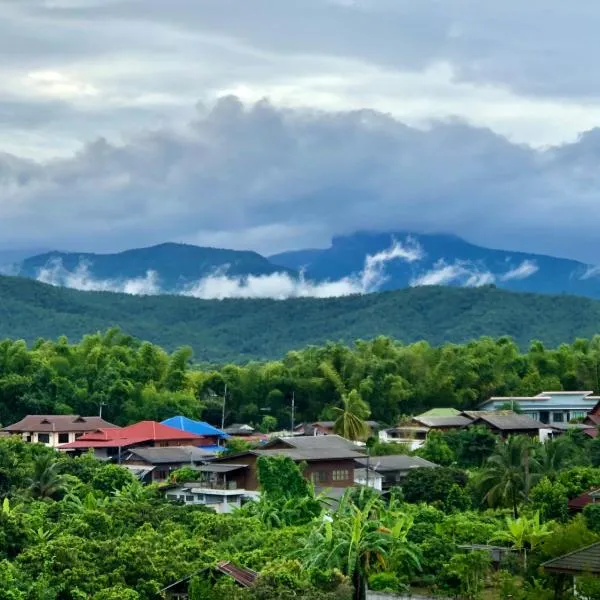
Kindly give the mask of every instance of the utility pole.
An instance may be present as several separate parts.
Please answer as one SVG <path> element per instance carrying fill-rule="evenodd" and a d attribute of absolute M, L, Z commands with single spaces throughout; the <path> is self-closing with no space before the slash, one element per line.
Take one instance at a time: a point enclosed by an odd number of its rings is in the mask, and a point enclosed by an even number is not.
<path fill-rule="evenodd" d="M 295 393 L 293 390 L 292 394 L 291 411 L 291 430 L 292 436 L 294 431 L 295 405 Z"/>
<path fill-rule="evenodd" d="M 370 459 L 370 449 L 371 448 L 367 447 L 367 457 L 366 476 L 366 486 L 368 489 L 369 485 L 369 479 Z"/>
<path fill-rule="evenodd" d="M 222 412 L 221 426 L 221 430 L 225 429 L 224 428 L 225 418 L 226 404 L 227 388 L 227 384 L 225 384 L 223 399 Z"/>

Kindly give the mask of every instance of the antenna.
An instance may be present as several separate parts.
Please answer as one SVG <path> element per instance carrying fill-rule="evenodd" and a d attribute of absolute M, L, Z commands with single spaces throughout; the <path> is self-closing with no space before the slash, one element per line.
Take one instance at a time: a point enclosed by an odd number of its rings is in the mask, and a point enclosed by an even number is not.
<path fill-rule="evenodd" d="M 226 403 L 227 389 L 227 384 L 225 384 L 223 399 L 222 412 L 221 426 L 221 430 L 225 429 L 224 428 L 225 418 Z"/>
<path fill-rule="evenodd" d="M 102 412 L 103 406 L 106 406 L 106 403 L 102 401 L 100 401 L 99 406 L 99 418 L 102 418 Z"/>

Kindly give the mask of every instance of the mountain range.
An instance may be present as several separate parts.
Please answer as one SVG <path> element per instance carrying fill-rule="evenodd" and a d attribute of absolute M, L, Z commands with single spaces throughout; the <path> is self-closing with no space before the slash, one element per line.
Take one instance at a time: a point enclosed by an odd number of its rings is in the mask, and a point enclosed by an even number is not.
<path fill-rule="evenodd" d="M 22 338 L 31 343 L 39 338 L 53 339 L 65 335 L 74 342 L 84 335 L 115 326 L 140 339 L 152 341 L 172 350 L 183 345 L 193 346 L 197 361 L 216 362 L 258 360 L 281 357 L 288 351 L 331 340 L 349 342 L 387 334 L 407 343 L 422 340 L 437 344 L 448 342 L 461 343 L 482 336 L 511 336 L 525 349 L 534 338 L 552 346 L 581 337 L 591 337 L 598 332 L 600 321 L 600 301 L 580 297 L 514 293 L 488 286 L 469 288 L 431 286 L 337 298 L 297 298 L 281 301 L 269 299 L 249 299 L 204 300 L 174 295 L 146 296 L 104 292 L 86 292 L 44 284 L 24 278 L 0 276 L 0 338 Z"/>
<path fill-rule="evenodd" d="M 577 261 L 536 254 L 486 248 L 472 244 L 456 236 L 441 234 L 418 234 L 411 232 L 377 233 L 359 232 L 351 235 L 335 237 L 329 248 L 292 251 L 266 257 L 254 252 L 201 247 L 191 245 L 171 243 L 110 254 L 47 252 L 12 261 L 6 272 L 52 284 L 87 290 L 122 291 L 141 294 L 186 294 L 203 298 L 244 297 L 334 296 L 433 285 L 472 287 L 491 284 L 514 291 L 556 294 L 568 293 L 600 299 L 600 269 Z M 223 286 L 228 282 L 237 282 L 237 286 Z M 264 285 L 266 278 L 274 278 L 268 285 Z M 207 277 L 214 285 L 206 285 Z"/>

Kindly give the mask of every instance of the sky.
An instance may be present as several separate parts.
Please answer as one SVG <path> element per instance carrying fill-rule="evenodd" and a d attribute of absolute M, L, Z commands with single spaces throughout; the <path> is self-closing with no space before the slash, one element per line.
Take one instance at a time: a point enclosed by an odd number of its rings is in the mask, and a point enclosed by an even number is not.
<path fill-rule="evenodd" d="M 600 80 L 596 58 L 600 51 L 600 5 L 587 1 L 530 0 L 497 3 L 463 0 L 0 0 L 0 249 L 43 248 L 105 252 L 169 241 L 254 250 L 267 254 L 289 249 L 327 246 L 332 236 L 365 229 L 452 233 L 486 246 L 546 253 L 600 264 L 597 229 L 600 221 Z"/>

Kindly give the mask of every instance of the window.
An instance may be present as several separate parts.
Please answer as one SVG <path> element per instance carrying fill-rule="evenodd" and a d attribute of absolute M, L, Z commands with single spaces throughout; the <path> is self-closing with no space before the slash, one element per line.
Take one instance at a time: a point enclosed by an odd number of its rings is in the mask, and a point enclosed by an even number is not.
<path fill-rule="evenodd" d="M 159 469 L 154 471 L 155 477 L 155 479 L 160 480 L 164 480 L 166 479 L 168 475 L 168 471 L 163 469 Z"/>
<path fill-rule="evenodd" d="M 37 435 L 37 439 L 39 443 L 49 443 L 50 441 L 50 434 L 46 433 L 38 433 Z"/>
<path fill-rule="evenodd" d="M 555 422 L 562 423 L 564 420 L 564 414 L 561 412 L 554 412 L 553 415 L 553 421 Z"/>
<path fill-rule="evenodd" d="M 26 436 L 25 439 L 26 442 L 32 442 L 32 435 L 30 434 Z"/>
<path fill-rule="evenodd" d="M 320 483 L 323 483 L 327 481 L 327 472 L 323 471 L 312 472 L 311 477 L 312 483 L 316 485 Z"/>
<path fill-rule="evenodd" d="M 64 444 L 69 442 L 69 434 L 67 433 L 59 433 L 58 436 L 58 443 L 60 444 Z"/>
<path fill-rule="evenodd" d="M 178 496 L 175 494 L 168 494 L 167 493 L 166 498 L 173 501 L 177 501 L 178 500 Z"/>
<path fill-rule="evenodd" d="M 185 498 L 186 502 L 193 502 L 194 500 L 194 495 L 186 495 Z"/>
<path fill-rule="evenodd" d="M 333 481 L 346 481 L 350 479 L 350 473 L 348 469 L 338 469 L 333 471 Z"/>

